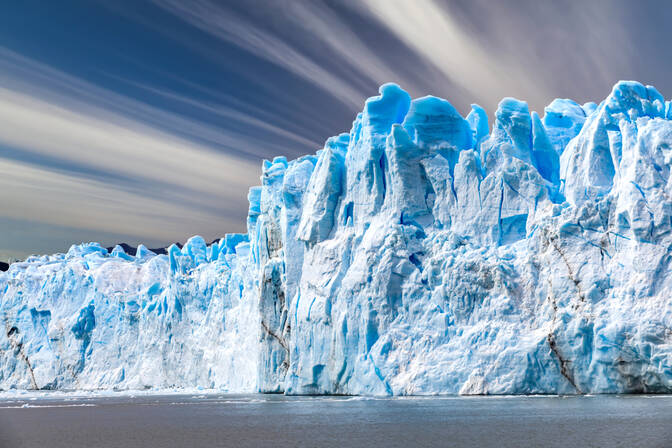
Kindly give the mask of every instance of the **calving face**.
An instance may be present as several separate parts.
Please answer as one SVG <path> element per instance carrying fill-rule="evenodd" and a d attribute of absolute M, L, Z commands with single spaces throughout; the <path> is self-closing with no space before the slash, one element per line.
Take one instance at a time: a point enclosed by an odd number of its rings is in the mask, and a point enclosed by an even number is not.
<path fill-rule="evenodd" d="M 136 257 L 128 257 L 119 246 L 110 255 L 97 244 L 75 246 L 66 254 L 44 257 L 34 257 L 23 263 L 17 263 L 3 282 L 2 317 L 16 328 L 13 338 L 22 343 L 24 352 L 32 367 L 37 387 L 52 389 L 172 388 L 192 384 L 208 387 L 253 391 L 256 383 L 255 366 L 249 359 L 257 349 L 257 336 L 237 335 L 239 326 L 252 326 L 245 321 L 255 314 L 246 307 L 250 300 L 243 303 L 243 267 L 232 251 L 231 243 L 245 239 L 238 235 L 233 235 L 206 249 L 201 237 L 193 237 L 182 250 L 172 246 L 166 255 L 155 256 L 139 249 Z M 10 350 L 2 354 L 2 388 L 32 388 L 28 375 L 28 364 Z M 223 374 L 224 370 L 236 371 L 237 375 Z"/>
<path fill-rule="evenodd" d="M 261 186 L 250 189 L 247 235 L 229 235 L 208 247 L 201 237 L 192 237 L 182 249 L 172 245 L 164 256 L 142 248 L 132 257 L 118 247 L 109 253 L 96 243 L 73 246 L 67 254 L 29 258 L 0 274 L 0 313 L 7 329 L 0 337 L 0 388 L 74 389 L 217 388 L 232 392 L 264 392 L 384 395 L 668 392 L 672 391 L 672 280 L 669 251 L 672 246 L 672 207 L 670 177 L 672 126 L 670 107 L 655 89 L 633 82 L 620 82 L 599 106 L 555 99 L 540 117 L 523 102 L 507 97 L 500 104 L 490 133 L 486 112 L 475 104 L 465 120 L 449 102 L 432 96 L 413 100 L 395 84 L 385 84 L 354 121 L 351 132 L 328 139 L 322 151 L 290 162 L 282 157 L 264 162 Z"/>

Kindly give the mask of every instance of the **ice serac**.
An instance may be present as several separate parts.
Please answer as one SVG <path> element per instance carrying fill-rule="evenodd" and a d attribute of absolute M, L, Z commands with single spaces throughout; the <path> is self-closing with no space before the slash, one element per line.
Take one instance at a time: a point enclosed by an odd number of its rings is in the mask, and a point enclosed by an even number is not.
<path fill-rule="evenodd" d="M 261 186 L 250 189 L 247 234 L 229 234 L 209 245 L 198 235 L 160 256 L 140 245 L 133 257 L 118 246 L 109 251 L 94 243 L 73 246 L 66 254 L 31 257 L 0 273 L 0 313 L 5 328 L 0 337 L 0 388 L 79 389 L 214 388 L 232 392 L 281 392 L 289 394 L 366 394 L 370 395 L 672 392 L 672 178 L 672 116 L 669 105 L 655 89 L 635 82 L 619 82 L 600 105 L 557 98 L 539 115 L 518 99 L 506 98 L 500 103 L 490 129 L 486 111 L 474 104 L 465 119 L 448 101 L 430 96 L 413 100 L 396 84 L 385 84 L 355 119 L 351 131 L 328 139 L 322 151 L 291 161 L 282 156 L 263 163 Z"/>

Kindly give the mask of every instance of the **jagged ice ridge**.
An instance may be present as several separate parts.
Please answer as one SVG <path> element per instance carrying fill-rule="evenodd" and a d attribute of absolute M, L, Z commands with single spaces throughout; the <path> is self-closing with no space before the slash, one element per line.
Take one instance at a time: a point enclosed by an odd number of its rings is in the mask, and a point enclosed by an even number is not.
<path fill-rule="evenodd" d="M 600 105 L 557 99 L 545 108 L 543 119 L 515 98 L 501 100 L 491 132 L 486 112 L 475 104 L 465 120 L 448 101 L 431 96 L 413 100 L 399 86 L 386 83 L 357 116 L 350 133 L 330 138 L 319 152 L 288 162 L 283 156 L 263 163 L 262 186 L 249 190 L 248 234 L 231 234 L 209 246 L 199 236 L 191 238 L 181 249 L 173 244 L 166 255 L 156 255 L 141 245 L 133 258 L 118 247 L 110 252 L 95 243 L 74 246 L 65 254 L 31 257 L 0 273 L 0 388 L 88 389 L 217 388 L 232 392 L 283 392 L 289 394 L 371 394 L 376 395 L 671 392 L 672 388 L 672 176 L 672 107 L 653 87 L 620 81 Z"/>

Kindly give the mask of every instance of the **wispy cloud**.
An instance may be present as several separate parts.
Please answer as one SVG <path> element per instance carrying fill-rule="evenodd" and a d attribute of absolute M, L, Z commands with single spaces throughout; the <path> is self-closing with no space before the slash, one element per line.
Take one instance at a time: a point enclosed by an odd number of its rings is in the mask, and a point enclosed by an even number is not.
<path fill-rule="evenodd" d="M 209 237 L 241 229 L 245 212 L 245 192 L 249 186 L 258 183 L 258 160 L 247 155 L 254 152 L 254 139 L 229 134 L 101 89 L 1 49 L 0 79 L 3 86 L 0 91 L 0 147 L 11 149 L 0 162 L 0 190 L 3 194 L 0 216 L 25 219 L 62 226 L 147 237 L 169 241 L 182 240 L 193 233 L 202 233 Z"/>
<path fill-rule="evenodd" d="M 318 148 L 320 144 L 301 135 L 257 117 L 246 113 L 242 113 L 239 109 L 218 103 L 197 100 L 191 97 L 182 94 L 151 86 L 144 83 L 140 83 L 125 79 L 120 80 L 151 93 L 180 104 L 180 105 L 199 110 L 208 114 L 212 117 L 222 118 L 232 122 L 235 125 L 243 125 L 256 131 L 265 131 L 278 137 L 282 137 L 303 147 L 314 148 Z M 226 102 L 233 102 L 232 98 Z"/>
<path fill-rule="evenodd" d="M 664 14 L 649 3 L 643 5 L 613 0 L 539 2 L 532 0 L 510 2 L 419 0 L 220 2 L 212 0 L 152 0 L 135 9 L 112 2 L 99 4 L 106 18 L 115 17 L 136 31 L 125 48 L 100 39 L 83 50 L 77 77 L 0 46 L 0 228 L 11 221 L 14 232 L 0 232 L 0 254 L 19 251 L 15 238 L 30 238 L 30 232 L 19 232 L 23 222 L 40 229 L 57 228 L 63 238 L 102 234 L 101 238 L 131 237 L 173 241 L 198 233 L 211 237 L 230 230 L 242 230 L 246 210 L 245 191 L 258 181 L 260 159 L 283 154 L 291 157 L 318 149 L 325 137 L 345 131 L 365 100 L 384 82 L 398 82 L 415 97 L 431 93 L 446 98 L 466 113 L 471 102 L 478 102 L 492 114 L 502 96 L 518 96 L 539 111 L 555 97 L 569 97 L 580 101 L 601 100 L 618 79 L 638 79 L 663 87 L 670 84 L 666 62 L 660 60 L 666 41 L 648 28 L 664 28 L 672 13 Z M 110 62 L 90 69 L 86 62 L 92 48 L 107 48 Z M 162 49 L 157 57 L 143 57 L 157 45 Z M 195 65 L 180 70 L 182 60 Z"/>
<path fill-rule="evenodd" d="M 333 60 L 340 66 L 347 67 L 346 73 L 356 73 L 353 79 L 364 79 L 378 85 L 388 82 L 396 82 L 412 93 L 424 94 L 438 83 L 446 81 L 431 64 L 423 64 L 421 60 L 414 58 L 412 52 L 398 44 L 393 52 L 377 50 L 374 41 L 379 35 L 366 35 L 361 33 L 363 29 L 356 29 L 343 15 L 338 13 L 327 3 L 309 1 L 307 2 L 288 2 L 274 8 L 273 12 L 282 18 L 296 32 L 311 38 L 302 40 L 315 54 L 325 56 L 327 60 Z M 357 8 L 346 7 L 345 12 L 357 12 Z M 367 97 L 376 92 L 366 91 Z M 359 26 L 368 27 L 361 22 Z M 395 36 L 392 32 L 387 38 Z M 388 49 L 389 45 L 383 48 Z"/>
<path fill-rule="evenodd" d="M 234 44 L 251 53 L 284 68 L 290 72 L 310 82 L 328 92 L 338 92 L 338 97 L 347 105 L 354 108 L 359 108 L 365 94 L 326 69 L 322 64 L 306 56 L 285 41 L 255 25 L 230 9 L 225 9 L 214 3 L 207 0 L 195 0 L 187 3 L 174 0 L 154 0 L 157 5 L 172 13 L 196 27 L 218 38 Z"/>
<path fill-rule="evenodd" d="M 470 95 L 473 101 L 477 101 L 492 111 L 502 96 L 516 96 L 527 101 L 540 110 L 554 98 L 563 94 L 588 94 L 601 91 L 606 95 L 610 86 L 617 80 L 615 73 L 628 74 L 625 69 L 632 61 L 634 36 L 615 2 L 502 2 L 480 1 L 466 2 L 467 7 L 456 2 L 392 0 L 364 0 L 359 5 L 362 12 L 373 16 Z"/>
<path fill-rule="evenodd" d="M 171 241 L 180 236 L 191 226 L 199 227 L 208 233 L 221 234 L 224 227 L 240 228 L 240 220 L 233 218 L 228 218 L 198 207 L 197 203 L 192 205 L 176 204 L 168 197 L 151 198 L 143 195 L 141 191 L 131 191 L 109 183 L 53 171 L 15 161 L 3 160 L 0 164 L 0 176 L 2 180 L 3 202 L 2 217 L 21 219 L 86 230 L 96 230 L 101 232 L 132 235 L 138 238 Z"/>
<path fill-rule="evenodd" d="M 525 86 L 532 97 L 543 96 L 543 91 L 538 79 L 504 55 L 499 55 L 483 47 L 472 35 L 465 31 L 458 21 L 436 2 L 429 0 L 415 2 L 400 0 L 366 0 L 365 4 L 378 19 L 392 30 L 405 42 L 441 70 L 444 74 L 470 93 L 474 99 L 489 106 L 500 90 L 502 84 L 516 83 Z"/>
<path fill-rule="evenodd" d="M 365 0 L 334 5 L 330 2 L 308 1 L 263 3 L 263 7 L 246 8 L 250 14 L 244 16 L 229 4 L 222 4 L 209 0 L 196 0 L 187 4 L 176 0 L 152 0 L 158 5 L 178 18 L 207 33 L 275 64 L 336 96 L 354 110 L 359 110 L 362 100 L 373 93 L 370 86 L 391 81 L 397 82 L 415 95 L 431 93 L 445 96 L 463 110 L 471 102 L 478 102 L 493 112 L 502 96 L 514 96 L 526 100 L 539 111 L 558 95 L 578 95 L 580 100 L 592 100 L 591 93 L 599 91 L 606 96 L 617 72 L 622 77 L 632 76 L 634 32 L 627 25 L 627 13 L 613 2 L 597 0 L 589 3 L 563 2 L 549 4 L 531 1 L 507 2 L 474 1 L 465 3 L 434 0 Z M 373 35 L 367 27 L 386 32 L 384 36 Z"/>
<path fill-rule="evenodd" d="M 8 90 L 21 93 L 51 104 L 64 106 L 65 109 L 74 110 L 134 129 L 144 124 L 143 133 L 153 129 L 170 130 L 171 134 L 182 137 L 187 140 L 207 144 L 208 148 L 235 154 L 241 157 L 262 157 L 279 152 L 285 149 L 272 139 L 261 140 L 242 133 L 228 126 L 226 122 L 213 126 L 161 108 L 154 107 L 139 101 L 100 87 L 21 56 L 0 46 L 0 84 Z M 229 110 L 229 116 L 240 120 L 255 121 L 255 117 L 240 111 Z M 294 133 L 293 138 L 305 144 L 306 140 Z M 276 127 L 273 132 L 282 133 L 281 129 Z M 287 137 L 286 131 L 282 136 Z"/>
<path fill-rule="evenodd" d="M 53 155 L 73 163 L 85 164 L 93 168 L 159 182 L 168 180 L 176 186 L 188 188 L 200 192 L 212 192 L 212 184 L 227 173 L 231 182 L 240 183 L 249 180 L 241 175 L 241 168 L 248 168 L 252 163 L 191 142 L 127 119 L 117 119 L 106 111 L 97 116 L 95 110 L 77 111 L 68 106 L 50 103 L 0 87 L 0 120 L 3 124 L 0 134 L 0 141 L 4 144 L 38 154 Z"/>

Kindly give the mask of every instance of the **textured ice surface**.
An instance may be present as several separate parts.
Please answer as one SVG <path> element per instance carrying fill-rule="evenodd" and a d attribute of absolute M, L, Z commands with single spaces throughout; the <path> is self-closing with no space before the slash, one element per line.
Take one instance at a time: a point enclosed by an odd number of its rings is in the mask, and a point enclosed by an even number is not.
<path fill-rule="evenodd" d="M 539 116 L 523 102 L 509 97 L 501 101 L 490 129 L 486 112 L 476 104 L 465 119 L 448 101 L 430 96 L 414 100 L 394 83 L 382 86 L 379 96 L 368 99 L 349 133 L 330 138 L 318 153 L 288 162 L 283 156 L 263 163 L 262 186 L 250 189 L 247 235 L 229 235 L 209 247 L 201 237 L 191 238 L 182 249 L 172 245 L 165 255 L 156 255 L 141 245 L 133 257 L 118 247 L 109 253 L 96 243 L 73 246 L 67 254 L 29 258 L 0 273 L 0 311 L 5 329 L 0 334 L 0 388 L 74 389 L 214 388 L 237 392 L 268 391 L 291 393 L 386 394 L 476 394 L 672 392 L 672 180 L 672 125 L 670 107 L 653 87 L 621 81 L 600 105 L 557 99 Z"/>

